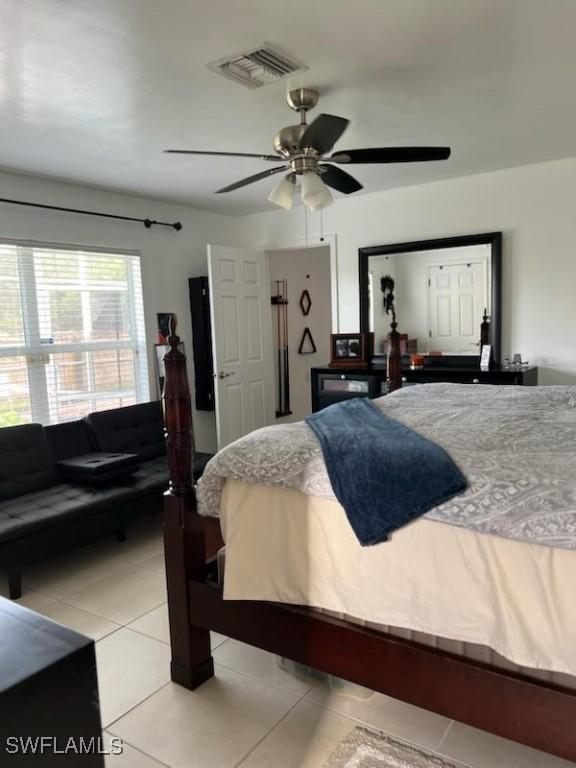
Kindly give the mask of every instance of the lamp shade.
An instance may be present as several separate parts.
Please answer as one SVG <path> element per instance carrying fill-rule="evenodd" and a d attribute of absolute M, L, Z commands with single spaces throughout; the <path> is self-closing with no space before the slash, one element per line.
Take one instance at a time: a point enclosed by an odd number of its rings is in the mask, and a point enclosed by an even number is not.
<path fill-rule="evenodd" d="M 287 175 L 276 185 L 268 196 L 268 200 L 278 206 L 288 210 L 292 209 L 293 203 L 293 198 L 294 184 Z"/>
<path fill-rule="evenodd" d="M 302 179 L 301 191 L 302 199 L 305 205 L 312 210 L 317 210 L 329 206 L 334 202 L 332 194 L 316 172 L 308 171 L 303 174 Z"/>

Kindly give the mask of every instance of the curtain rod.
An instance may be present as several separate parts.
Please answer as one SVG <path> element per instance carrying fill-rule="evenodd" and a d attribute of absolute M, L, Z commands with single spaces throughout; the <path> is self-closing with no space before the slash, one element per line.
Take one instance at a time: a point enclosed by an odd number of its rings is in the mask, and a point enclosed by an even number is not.
<path fill-rule="evenodd" d="M 0 198 L 0 203 L 10 204 L 58 211 L 62 212 L 102 217 L 120 220 L 131 221 L 143 223 L 148 230 L 153 226 L 159 226 L 172 228 L 177 231 L 182 230 L 182 224 L 179 222 L 172 223 L 154 220 L 147 218 L 140 218 L 80 209 L 57 206 L 3 198 Z"/>

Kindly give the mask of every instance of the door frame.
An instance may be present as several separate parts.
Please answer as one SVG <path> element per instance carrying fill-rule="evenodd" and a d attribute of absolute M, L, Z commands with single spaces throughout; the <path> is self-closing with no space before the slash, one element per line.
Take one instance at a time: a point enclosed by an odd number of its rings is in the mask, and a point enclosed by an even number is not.
<path fill-rule="evenodd" d="M 321 238 L 304 238 L 281 242 L 265 243 L 260 243 L 253 247 L 257 250 L 266 252 L 267 261 L 269 262 L 268 252 L 273 251 L 298 250 L 305 250 L 323 247 L 328 247 L 330 255 L 331 304 L 331 319 L 332 333 L 339 333 L 338 269 L 337 248 L 337 236 L 333 234 L 331 235 L 325 235 Z"/>

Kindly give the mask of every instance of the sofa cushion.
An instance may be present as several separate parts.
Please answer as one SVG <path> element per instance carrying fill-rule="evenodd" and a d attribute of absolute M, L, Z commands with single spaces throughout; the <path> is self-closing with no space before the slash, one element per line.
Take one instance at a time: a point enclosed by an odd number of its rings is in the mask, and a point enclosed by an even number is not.
<path fill-rule="evenodd" d="M 55 459 L 46 437 L 43 427 L 39 424 L 28 424 L 11 427 L 0 428 L 0 501 L 14 498 L 29 493 L 45 489 L 58 482 Z"/>
<path fill-rule="evenodd" d="M 128 486 L 111 487 L 95 489 L 65 484 L 58 484 L 46 489 L 1 502 L 0 507 L 0 543 L 20 538 L 34 532 L 54 526 L 75 518 L 85 517 L 116 505 L 127 503 L 137 498 L 137 493 Z"/>
<path fill-rule="evenodd" d="M 154 401 L 126 407 L 93 413 L 86 418 L 96 441 L 98 450 L 103 451 L 136 453 L 142 461 L 165 455 L 165 444 L 163 426 L 163 415 L 160 401 Z"/>
<path fill-rule="evenodd" d="M 124 481 L 142 495 L 147 495 L 151 493 L 162 493 L 168 489 L 169 485 L 169 477 L 167 459 L 164 455 L 141 463 L 139 469 Z"/>
<path fill-rule="evenodd" d="M 46 436 L 54 454 L 56 461 L 64 460 L 74 456 L 84 455 L 93 451 L 94 447 L 90 438 L 90 433 L 86 423 L 82 420 L 66 422 L 45 427 Z"/>

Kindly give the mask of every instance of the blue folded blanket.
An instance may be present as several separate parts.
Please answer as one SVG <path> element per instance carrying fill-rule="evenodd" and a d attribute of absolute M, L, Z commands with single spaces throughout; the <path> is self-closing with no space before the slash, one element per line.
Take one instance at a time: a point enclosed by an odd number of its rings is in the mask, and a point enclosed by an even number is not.
<path fill-rule="evenodd" d="M 467 486 L 467 481 L 445 450 L 413 430 L 386 416 L 367 398 L 356 398 L 326 408 L 304 419 L 319 439 L 334 494 L 344 509 L 357 538 L 363 546 L 374 544 L 386 539 L 388 534 L 463 491 Z"/>

